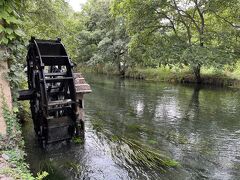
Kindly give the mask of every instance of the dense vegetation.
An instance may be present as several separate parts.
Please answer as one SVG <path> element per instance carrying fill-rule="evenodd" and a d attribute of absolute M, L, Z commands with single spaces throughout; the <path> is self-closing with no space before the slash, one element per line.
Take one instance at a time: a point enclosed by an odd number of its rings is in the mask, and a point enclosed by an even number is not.
<path fill-rule="evenodd" d="M 195 78 L 196 82 L 201 82 L 201 68 L 207 69 L 212 68 L 217 72 L 227 69 L 232 72 L 239 58 L 239 50 L 240 22 L 238 10 L 240 6 L 239 0 L 143 0 L 89 0 L 83 7 L 81 12 L 74 12 L 67 2 L 63 0 L 1 0 L 1 25 L 0 27 L 1 37 L 0 44 L 8 46 L 17 40 L 19 44 L 23 45 L 32 36 L 39 38 L 52 38 L 61 37 L 67 48 L 69 53 L 76 63 L 97 68 L 109 67 L 120 74 L 124 76 L 126 72 L 138 68 L 142 69 L 164 67 L 191 70 Z"/>
<path fill-rule="evenodd" d="M 202 66 L 213 66 L 217 68 L 220 68 L 227 64 L 232 65 L 238 57 L 239 53 L 238 52 L 239 44 L 238 42 L 239 30 L 237 25 L 239 21 L 238 14 L 239 1 L 219 1 L 197 0 L 178 0 L 136 1 L 124 0 L 125 1 L 116 2 L 114 7 L 119 14 L 125 17 L 129 31 L 132 36 L 129 49 L 134 52 L 139 49 L 141 49 L 144 55 L 142 59 L 147 61 L 149 64 L 149 59 L 153 60 L 153 64 L 159 63 L 165 65 L 189 66 L 193 71 L 197 82 L 201 82 L 200 70 Z"/>
<path fill-rule="evenodd" d="M 176 78 L 185 76 L 184 72 L 191 72 L 194 78 L 194 82 L 202 83 L 202 70 L 211 69 L 217 73 L 225 71 L 230 72 L 239 70 L 240 45 L 239 41 L 240 35 L 240 21 L 239 14 L 240 0 L 88 0 L 80 12 L 74 12 L 66 0 L 0 0 L 0 69 L 2 60 L 8 60 L 10 67 L 9 77 L 14 99 L 16 100 L 16 91 L 20 86 L 24 86 L 22 69 L 25 62 L 26 46 L 31 36 L 42 39 L 51 39 L 60 37 L 67 48 L 69 54 L 76 64 L 99 71 L 106 70 L 111 73 L 116 73 L 122 76 L 132 76 L 142 78 L 146 75 L 152 79 L 158 79 L 157 74 L 161 70 L 161 80 L 166 80 L 166 76 L 172 76 L 171 69 L 175 71 Z M 20 166 L 20 171 L 17 167 L 14 172 L 8 167 L 4 170 L 6 174 L 11 174 L 18 178 L 26 177 L 29 179 L 33 178 L 23 160 L 22 149 L 23 143 L 15 115 L 5 108 L 5 117 L 7 124 L 7 137 L 0 137 L 0 144 L 7 144 L 0 152 L 8 155 L 15 166 Z M 18 105 L 14 100 L 14 113 L 18 112 Z M 136 72 L 143 73 L 139 77 Z M 16 132 L 12 133 L 12 126 Z M 149 150 L 145 157 L 149 156 Z M 143 150 L 138 147 L 140 152 Z"/>

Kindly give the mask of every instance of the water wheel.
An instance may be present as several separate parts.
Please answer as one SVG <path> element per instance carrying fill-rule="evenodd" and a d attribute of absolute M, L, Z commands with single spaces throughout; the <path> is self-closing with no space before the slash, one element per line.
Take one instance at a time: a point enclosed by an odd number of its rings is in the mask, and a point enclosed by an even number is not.
<path fill-rule="evenodd" d="M 42 146 L 46 145 L 53 142 L 71 139 L 74 136 L 84 136 L 84 124 L 83 117 L 79 115 L 83 106 L 83 99 L 79 99 L 79 95 L 78 93 L 91 92 L 90 87 L 79 74 L 74 75 L 73 70 L 73 64 L 69 58 L 63 45 L 61 39 L 53 40 L 42 40 L 31 38 L 28 48 L 27 61 L 28 90 L 23 90 L 19 91 L 19 100 L 30 100 L 30 106 L 35 132 Z M 81 83 L 77 85 L 77 90 L 76 92 L 75 81 Z M 80 96 L 82 98 L 81 93 Z"/>

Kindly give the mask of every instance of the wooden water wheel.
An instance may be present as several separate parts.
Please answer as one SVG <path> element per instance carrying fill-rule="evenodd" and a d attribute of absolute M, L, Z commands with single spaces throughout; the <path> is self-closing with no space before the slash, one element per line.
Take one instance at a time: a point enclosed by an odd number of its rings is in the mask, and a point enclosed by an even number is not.
<path fill-rule="evenodd" d="M 27 64 L 28 90 L 23 90 L 19 91 L 19 100 L 30 100 L 30 106 L 35 132 L 42 146 L 46 146 L 48 144 L 53 142 L 71 139 L 74 136 L 84 136 L 83 105 L 83 94 L 91 92 L 90 86 L 85 81 L 80 73 L 73 73 L 73 63 L 69 58 L 63 45 L 61 39 L 53 40 L 42 40 L 31 38 L 28 48 L 27 59 Z"/>

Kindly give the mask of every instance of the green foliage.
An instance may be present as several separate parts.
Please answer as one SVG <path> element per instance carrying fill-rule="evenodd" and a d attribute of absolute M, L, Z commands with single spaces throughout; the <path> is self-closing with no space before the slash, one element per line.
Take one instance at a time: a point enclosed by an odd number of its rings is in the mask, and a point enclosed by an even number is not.
<path fill-rule="evenodd" d="M 44 171 L 39 173 L 37 173 L 37 177 L 36 178 L 34 177 L 33 176 L 29 170 L 29 166 L 25 161 L 24 156 L 25 158 L 25 154 L 24 151 L 21 150 L 16 148 L 11 150 L 1 151 L 0 154 L 3 154 L 9 158 L 7 161 L 7 162 L 6 166 L 1 169 L 0 170 L 0 174 L 9 177 L 16 179 L 31 180 L 41 180 L 48 176 L 48 173 Z"/>
<path fill-rule="evenodd" d="M 45 172 L 38 173 L 36 178 L 34 178 L 30 172 L 28 164 L 26 163 L 24 158 L 25 154 L 23 150 L 24 146 L 24 142 L 22 138 L 21 129 L 18 121 L 16 115 L 17 112 L 18 114 L 18 106 L 13 106 L 13 112 L 10 110 L 3 95 L 2 89 L 1 88 L 0 94 L 2 98 L 1 99 L 3 115 L 4 119 L 6 123 L 6 128 L 7 132 L 6 136 L 2 137 L 0 137 L 0 154 L 4 154 L 8 156 L 9 157 L 8 164 L 8 165 L 0 170 L 0 175 L 5 175 L 11 177 L 15 179 L 25 179 L 27 180 L 36 179 L 40 180 L 44 178 L 48 175 L 48 173 L 44 171 Z M 14 85 L 19 85 L 19 80 L 17 77 L 17 82 L 11 83 Z M 18 71 L 13 69 L 11 71 L 15 71 L 17 72 Z M 13 75 L 15 76 L 11 76 L 12 78 L 18 75 Z"/>
<path fill-rule="evenodd" d="M 144 65 L 160 65 L 158 64 L 176 66 L 188 65 L 194 70 L 196 77 L 199 75 L 201 66 L 216 67 L 221 68 L 228 64 L 234 64 L 239 56 L 239 43 L 237 39 L 239 38 L 239 19 L 237 15 L 238 9 L 240 5 L 239 1 L 235 0 L 225 1 L 209 1 L 199 0 L 181 1 L 175 0 L 165 1 L 159 0 L 155 1 L 125 0 L 121 1 L 115 0 L 113 7 L 113 13 L 124 16 L 127 23 L 128 30 L 131 36 L 131 40 L 129 44 L 129 51 L 142 60 Z"/>
<path fill-rule="evenodd" d="M 3 110 L 3 116 L 6 123 L 7 131 L 7 135 L 10 136 L 14 134 L 15 132 L 14 133 L 15 128 L 16 118 L 12 112 L 10 110 L 9 112 L 8 106 L 5 102 L 3 104 L 2 102 Z"/>
<path fill-rule="evenodd" d="M 17 112 L 16 97 L 17 99 L 17 90 L 23 80 L 23 68 L 22 63 L 24 58 L 23 53 L 26 51 L 25 48 L 24 44 L 22 40 L 25 36 L 25 34 L 22 29 L 22 25 L 21 24 L 23 23 L 22 18 L 20 15 L 20 11 L 23 7 L 21 1 L 9 0 L 2 0 L 0 3 L 0 45 L 4 48 L 0 48 L 0 60 L 8 60 L 8 64 L 10 67 L 10 72 L 8 75 L 8 79 L 10 82 L 11 86 L 14 105 L 13 110 Z"/>
<path fill-rule="evenodd" d="M 83 144 L 84 142 L 84 140 L 82 138 L 78 137 L 74 137 L 73 140 L 74 143 L 77 144 Z"/>
<path fill-rule="evenodd" d="M 104 64 L 110 64 L 113 66 L 115 66 L 119 73 L 124 74 L 127 66 L 131 63 L 131 59 L 128 53 L 127 45 L 129 41 L 129 37 L 126 31 L 126 27 L 125 25 L 124 18 L 119 16 L 118 17 L 114 16 L 111 12 L 111 1 L 108 0 L 106 1 L 99 0 L 95 1 L 91 0 L 84 6 L 82 13 L 85 17 L 83 21 L 85 25 L 85 29 L 80 32 L 79 38 L 81 39 L 80 44 L 81 51 L 79 55 L 80 62 L 85 62 L 89 65 Z"/>
<path fill-rule="evenodd" d="M 3 115 L 6 125 L 7 135 L 0 140 L 0 150 L 9 149 L 11 149 L 17 147 L 23 148 L 24 144 L 24 143 L 22 139 L 20 127 L 17 121 L 16 114 L 16 113 L 10 111 L 5 99 L 5 98 L 2 94 L 2 88 L 0 91 L 1 99 L 2 107 Z"/>
<path fill-rule="evenodd" d="M 79 45 L 79 41 L 77 37 L 78 32 L 82 29 L 82 25 L 81 21 L 82 17 L 77 13 L 74 13 L 72 9 L 66 1 L 62 0 L 30 0 L 26 2 L 25 9 L 23 13 L 23 18 L 24 24 L 23 28 L 26 33 L 26 40 L 29 40 L 31 36 L 41 39 L 56 39 L 57 37 L 61 38 L 66 47 L 69 54 L 74 60 L 76 58 L 79 51 L 78 47 Z"/>
<path fill-rule="evenodd" d="M 20 26 L 22 22 L 18 13 L 18 11 L 21 6 L 21 1 L 7 0 L 2 0 L 0 3 L 0 45 L 6 45 L 10 43 L 19 37 L 24 36 L 24 33 L 20 27 Z"/>
<path fill-rule="evenodd" d="M 215 0 L 211 1 L 197 0 L 184 1 L 174 0 L 167 1 L 163 0 L 150 1 L 132 0 L 88 0 L 81 12 L 74 12 L 67 2 L 63 0 L 30 0 L 24 1 L 24 7 L 20 1 L 8 0 L 10 1 L 2 0 L 0 6 L 1 10 L 0 17 L 0 30 L 1 44 L 25 44 L 20 39 L 28 40 L 32 36 L 39 38 L 47 39 L 61 37 L 70 55 L 76 62 L 83 63 L 95 67 L 102 66 L 112 66 L 118 74 L 125 75 L 126 71 L 136 66 L 149 67 L 157 67 L 163 65 L 173 66 L 181 68 L 185 66 L 189 66 L 194 71 L 195 75 L 199 74 L 202 66 L 222 68 L 226 65 L 234 66 L 240 55 L 239 50 L 240 50 L 239 35 L 240 37 L 238 11 L 240 5 L 238 0 Z M 0 57 L 7 55 L 2 50 Z M 17 61 L 22 63 L 23 60 L 18 58 Z M 17 39 L 18 43 L 14 43 Z"/>
<path fill-rule="evenodd" d="M 8 156 L 9 157 L 8 164 L 9 164 L 8 166 L 3 168 L 0 170 L 0 174 L 5 175 L 9 177 L 11 177 L 15 179 L 24 179 L 33 180 L 35 179 L 30 172 L 28 168 L 28 163 L 27 165 L 24 161 L 24 153 L 22 150 L 16 149 L 12 149 L 14 150 L 10 150 L 1 152 L 1 154 L 4 154 Z M 13 167 L 15 168 L 12 168 Z"/>
<path fill-rule="evenodd" d="M 39 172 L 37 173 L 37 177 L 34 179 L 38 180 L 41 180 L 48 176 L 48 173 L 45 171 L 41 172 Z"/>
<path fill-rule="evenodd" d="M 24 147 L 24 143 L 22 138 L 21 133 L 20 127 L 17 121 L 16 114 L 10 111 L 4 97 L 3 98 L 2 93 L 1 91 L 2 102 L 3 112 L 3 116 L 6 123 L 7 129 L 7 133 L 5 137 L 1 137 L 0 140 L 0 152 L 1 156 L 3 154 L 9 158 L 6 163 L 6 167 L 1 168 L 0 173 L 2 175 L 8 176 L 13 178 L 16 179 L 35 179 L 30 172 L 28 164 L 25 162 L 24 158 L 25 154 L 23 150 L 21 149 Z"/>

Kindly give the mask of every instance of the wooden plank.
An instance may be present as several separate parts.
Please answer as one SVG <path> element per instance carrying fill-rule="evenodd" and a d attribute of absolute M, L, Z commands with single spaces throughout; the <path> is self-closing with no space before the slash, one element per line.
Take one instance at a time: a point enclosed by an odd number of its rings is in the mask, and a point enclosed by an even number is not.
<path fill-rule="evenodd" d="M 76 88 L 76 93 L 88 93 L 92 92 L 91 88 L 89 84 L 78 84 L 74 87 Z"/>
<path fill-rule="evenodd" d="M 48 104 L 50 106 L 65 105 L 69 105 L 75 103 L 75 102 L 70 99 L 63 99 L 65 100 L 61 100 L 49 101 Z"/>
<path fill-rule="evenodd" d="M 26 100 L 30 100 L 34 98 L 34 95 L 35 91 L 33 90 L 19 90 L 18 93 L 19 94 L 18 101 Z"/>
<path fill-rule="evenodd" d="M 56 78 L 45 78 L 46 83 L 59 82 L 60 82 L 68 80 L 72 80 L 74 78 L 72 77 L 58 77 Z"/>

